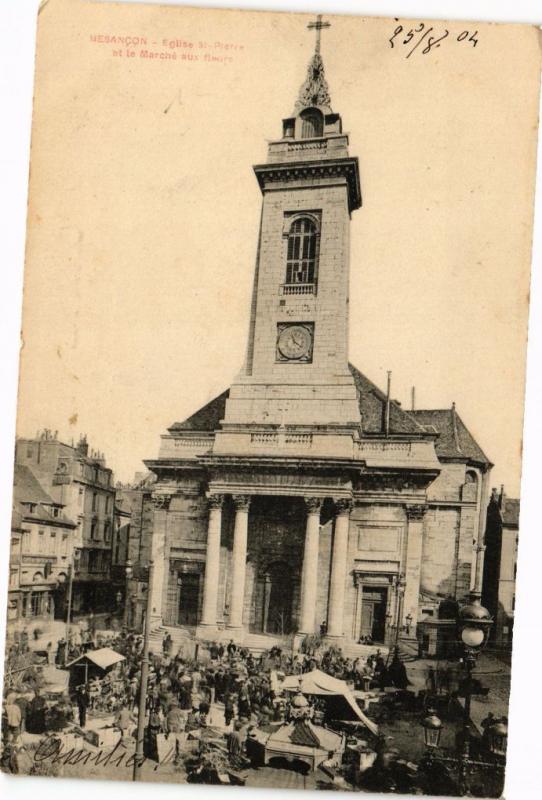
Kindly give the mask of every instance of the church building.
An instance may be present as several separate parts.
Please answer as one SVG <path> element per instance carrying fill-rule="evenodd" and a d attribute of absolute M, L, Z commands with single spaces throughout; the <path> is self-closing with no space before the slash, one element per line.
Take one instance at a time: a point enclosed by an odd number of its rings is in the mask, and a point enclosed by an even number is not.
<path fill-rule="evenodd" d="M 183 422 L 175 422 L 162 437 L 158 458 L 144 462 L 157 478 L 153 491 L 153 624 L 190 627 L 207 640 L 221 636 L 247 642 L 252 634 L 296 635 L 296 639 L 323 631 L 332 640 L 347 646 L 364 640 L 390 645 L 400 634 L 414 636 L 418 619 L 435 613 L 442 598 L 462 598 L 481 581 L 489 473 L 492 466 L 465 426 L 456 409 L 406 411 L 348 361 L 349 229 L 362 204 L 358 159 L 350 153 L 340 114 L 333 112 L 320 51 L 320 28 L 325 25 L 318 21 L 316 47 L 292 114 L 282 121 L 282 136 L 269 144 L 267 161 L 253 168 L 262 193 L 262 208 L 245 363 L 229 388 Z"/>

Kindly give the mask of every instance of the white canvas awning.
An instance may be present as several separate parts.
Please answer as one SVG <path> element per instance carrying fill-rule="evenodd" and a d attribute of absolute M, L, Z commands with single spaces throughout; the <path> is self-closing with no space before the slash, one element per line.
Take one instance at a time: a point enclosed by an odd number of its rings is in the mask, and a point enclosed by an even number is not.
<path fill-rule="evenodd" d="M 70 663 L 69 666 L 76 664 L 84 665 L 85 663 L 89 662 L 99 667 L 100 669 L 105 670 L 119 662 L 126 660 L 124 656 L 110 648 L 105 647 L 100 649 L 88 651 Z"/>
<path fill-rule="evenodd" d="M 288 675 L 279 685 L 284 691 L 301 691 L 303 694 L 342 698 L 344 699 L 344 706 L 375 735 L 378 733 L 378 726 L 364 714 L 358 705 L 352 692 L 345 681 L 338 679 L 316 669 L 299 675 Z"/>

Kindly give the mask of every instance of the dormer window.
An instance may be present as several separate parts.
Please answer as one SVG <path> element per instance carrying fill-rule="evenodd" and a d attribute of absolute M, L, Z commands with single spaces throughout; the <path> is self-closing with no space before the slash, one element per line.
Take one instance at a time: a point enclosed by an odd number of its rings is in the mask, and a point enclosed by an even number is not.
<path fill-rule="evenodd" d="M 323 135 L 324 123 L 323 115 L 317 108 L 311 108 L 303 111 L 300 116 L 302 121 L 301 134 L 301 138 L 311 138 L 320 137 Z"/>

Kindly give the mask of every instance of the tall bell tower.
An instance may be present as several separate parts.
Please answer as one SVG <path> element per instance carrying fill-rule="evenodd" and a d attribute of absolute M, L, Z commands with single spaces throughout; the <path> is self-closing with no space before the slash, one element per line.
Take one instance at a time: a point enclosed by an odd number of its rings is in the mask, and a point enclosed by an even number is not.
<path fill-rule="evenodd" d="M 355 386 L 348 364 L 349 233 L 351 213 L 361 206 L 358 159 L 348 155 L 348 135 L 343 133 L 341 116 L 333 111 L 320 50 L 321 29 L 330 25 L 319 19 L 308 26 L 316 29 L 316 46 L 292 114 L 282 121 L 282 138 L 269 142 L 267 162 L 254 167 L 263 198 L 247 351 L 244 365 L 231 388 L 222 427 L 265 425 L 288 427 L 332 426 L 359 429 L 360 415 Z"/>

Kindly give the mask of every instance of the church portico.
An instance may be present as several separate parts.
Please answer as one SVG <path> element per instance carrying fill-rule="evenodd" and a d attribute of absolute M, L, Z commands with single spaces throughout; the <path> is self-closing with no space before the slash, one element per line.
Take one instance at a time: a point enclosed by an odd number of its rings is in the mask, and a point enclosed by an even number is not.
<path fill-rule="evenodd" d="M 202 618 L 197 633 L 206 638 L 223 630 L 232 638 L 241 642 L 246 632 L 289 634 L 298 631 L 308 635 L 317 631 L 317 612 L 325 615 L 325 609 L 317 602 L 320 583 L 329 579 L 329 542 L 327 563 L 322 563 L 322 537 L 330 541 L 332 520 L 329 510 L 333 505 L 331 500 L 320 497 L 293 495 L 246 494 L 209 494 L 208 533 L 206 555 Z M 230 513 L 233 518 L 233 534 L 229 536 L 227 522 Z M 223 578 L 220 592 L 220 574 Z M 220 536 L 223 546 L 218 546 Z M 325 517 L 322 511 L 325 503 Z"/>
<path fill-rule="evenodd" d="M 424 494 L 407 488 L 404 497 L 397 487 L 391 492 L 382 488 L 377 502 L 376 475 L 370 483 L 370 491 L 351 490 L 356 481 L 350 473 L 318 475 L 314 468 L 301 472 L 252 471 L 243 484 L 239 472 L 218 474 L 215 470 L 202 495 L 183 497 L 181 488 L 166 501 L 163 494 L 156 497 L 154 547 L 169 557 L 169 586 L 165 595 L 162 619 L 170 624 L 195 626 L 201 638 L 230 637 L 241 642 L 247 633 L 297 634 L 296 640 L 318 633 L 324 623 L 329 640 L 359 641 L 362 636 L 386 643 L 397 616 L 417 618 L 423 536 Z M 409 577 L 402 595 L 403 610 L 399 608 L 394 588 L 402 575 Z M 176 509 L 184 502 L 197 513 L 181 517 Z M 200 543 L 187 545 L 197 521 Z M 179 534 L 187 540 L 183 546 L 173 540 Z M 177 528 L 172 519 L 177 512 Z"/>

